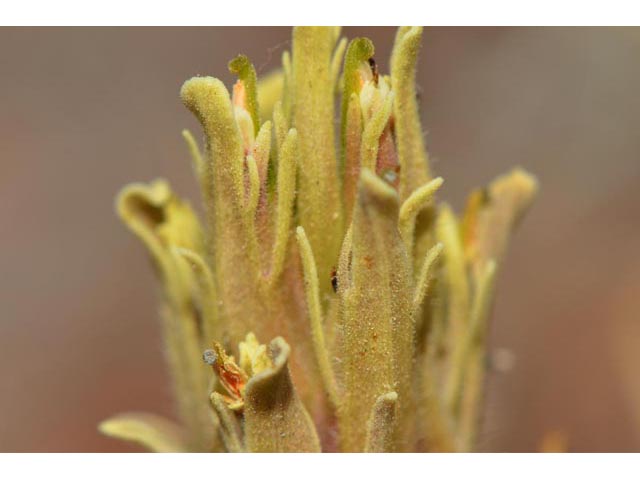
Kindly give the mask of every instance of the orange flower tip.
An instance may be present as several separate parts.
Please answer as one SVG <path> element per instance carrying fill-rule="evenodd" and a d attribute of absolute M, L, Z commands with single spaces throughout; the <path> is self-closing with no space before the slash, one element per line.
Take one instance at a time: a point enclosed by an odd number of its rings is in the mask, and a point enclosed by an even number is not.
<path fill-rule="evenodd" d="M 239 80 L 234 84 L 233 89 L 232 100 L 234 105 L 244 108 L 246 110 L 248 109 L 247 94 L 245 85 L 242 80 Z"/>

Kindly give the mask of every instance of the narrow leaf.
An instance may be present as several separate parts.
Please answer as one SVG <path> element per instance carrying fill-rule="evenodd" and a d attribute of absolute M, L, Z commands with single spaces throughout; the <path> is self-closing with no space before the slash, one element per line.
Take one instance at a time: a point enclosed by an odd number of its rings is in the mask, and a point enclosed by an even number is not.
<path fill-rule="evenodd" d="M 397 32 L 391 58 L 391 78 L 392 88 L 396 96 L 394 107 L 395 130 L 397 149 L 401 168 L 400 175 L 400 196 L 402 200 L 408 198 L 411 193 L 429 180 L 428 160 L 416 98 L 415 76 L 417 59 L 422 35 L 422 27 L 400 27 Z"/>
<path fill-rule="evenodd" d="M 214 391 L 210 397 L 211 403 L 219 419 L 221 428 L 221 435 L 227 451 L 233 453 L 239 453 L 244 451 L 242 440 L 242 431 L 240 422 L 235 413 L 230 410 L 220 394 Z"/>
<path fill-rule="evenodd" d="M 311 325 L 311 332 L 315 354 L 325 389 L 334 406 L 337 406 L 338 402 L 335 379 L 330 362 L 330 352 L 327 348 L 323 329 L 322 310 L 319 293 L 318 277 L 315 260 L 309 243 L 303 228 L 298 226 L 297 231 L 297 238 L 303 267 L 305 288 L 308 312 Z"/>
<path fill-rule="evenodd" d="M 342 208 L 334 139 L 334 99 L 330 63 L 335 43 L 335 30 L 327 27 L 296 27 L 293 31 L 293 61 L 294 97 L 293 126 L 297 129 L 299 150 L 298 191 L 297 201 L 300 223 L 304 228 L 318 261 L 318 271 L 320 278 L 329 278 L 331 270 L 337 259 L 343 233 Z M 329 287 L 321 286 L 321 294 L 328 293 Z"/>
<path fill-rule="evenodd" d="M 206 166 L 199 147 L 192 133 L 187 129 L 182 130 L 182 135 L 187 145 L 192 161 L 192 168 L 199 182 L 201 182 L 205 171 L 204 171 Z"/>
<path fill-rule="evenodd" d="M 272 128 L 272 121 L 265 121 L 258 133 L 256 137 L 253 149 L 253 156 L 258 168 L 260 188 L 261 193 L 264 193 L 264 187 L 266 186 L 268 167 L 269 169 L 269 161 L 271 150 Z"/>
<path fill-rule="evenodd" d="M 291 129 L 286 136 L 279 151 L 277 186 L 277 206 L 275 224 L 275 233 L 270 276 L 271 282 L 275 282 L 282 272 L 291 233 L 291 223 L 295 198 L 297 155 L 298 136 L 296 129 Z"/>
<path fill-rule="evenodd" d="M 399 221 L 399 226 L 401 234 L 407 250 L 411 255 L 413 251 L 414 237 L 416 221 L 418 215 L 425 207 L 431 203 L 436 191 L 443 185 L 443 178 L 437 177 L 427 183 L 412 193 L 403 203 L 400 210 Z"/>
<path fill-rule="evenodd" d="M 495 280 L 497 265 L 495 261 L 490 260 L 485 265 L 480 275 L 471 313 L 470 331 L 466 339 L 464 353 L 462 357 L 463 367 L 463 373 L 458 386 L 454 385 L 450 405 L 455 415 L 460 409 L 459 418 L 459 450 L 464 451 L 471 451 L 474 447 L 480 424 L 480 415 L 483 402 L 486 367 L 486 340 L 487 322 L 494 296 Z M 462 390 L 460 399 L 458 390 Z M 461 404 L 457 405 L 458 400 Z"/>
<path fill-rule="evenodd" d="M 180 256 L 187 261 L 192 268 L 199 292 L 199 303 L 201 307 L 203 319 L 203 330 L 202 347 L 205 348 L 212 341 L 217 338 L 221 338 L 222 333 L 217 310 L 217 295 L 214 278 L 208 265 L 202 257 L 192 250 L 176 247 L 174 247 L 174 253 Z"/>
<path fill-rule="evenodd" d="M 342 38 L 338 43 L 333 54 L 331 62 L 331 75 L 332 83 L 336 92 L 338 89 L 338 79 L 342 62 L 343 56 L 345 52 L 347 45 L 347 38 Z"/>
<path fill-rule="evenodd" d="M 345 219 L 348 225 L 351 222 L 353 207 L 356 195 L 357 184 L 360 176 L 360 153 L 361 149 L 363 124 L 359 98 L 354 92 L 350 98 L 346 118 L 346 130 L 343 148 L 344 156 L 344 169 L 343 182 L 344 186 L 343 190 L 345 209 Z"/>
<path fill-rule="evenodd" d="M 260 175 L 256 161 L 252 155 L 247 155 L 246 162 L 248 173 L 248 195 L 246 203 L 245 211 L 248 223 L 254 223 L 259 200 L 261 187 L 260 182 Z"/>
<path fill-rule="evenodd" d="M 452 210 L 447 204 L 443 204 L 440 208 L 436 229 L 438 238 L 444 247 L 444 284 L 446 288 L 447 322 L 448 334 L 450 338 L 450 345 L 461 337 L 461 333 L 467 328 L 468 320 L 470 291 L 461 238 L 459 233 L 458 222 Z"/>
<path fill-rule="evenodd" d="M 98 427 L 99 431 L 104 435 L 139 444 L 150 451 L 163 453 L 188 452 L 188 446 L 185 433 L 181 427 L 173 422 L 160 416 L 148 413 L 126 413 L 117 415 L 101 422 Z"/>
<path fill-rule="evenodd" d="M 430 283 L 434 275 L 433 271 L 434 265 L 440 256 L 443 249 L 443 243 L 438 243 L 429 250 L 421 268 L 417 282 L 413 299 L 413 308 L 414 314 L 418 315 L 422 305 Z"/>
<path fill-rule="evenodd" d="M 474 274 L 478 275 L 486 262 L 494 258 L 499 263 L 504 255 L 512 232 L 534 199 L 538 188 L 536 179 L 528 173 L 520 169 L 514 169 L 513 171 L 497 178 L 480 194 L 473 194 L 469 201 L 463 227 L 465 248 L 467 256 L 473 268 Z"/>
<path fill-rule="evenodd" d="M 384 453 L 393 452 L 395 448 L 395 441 L 397 414 L 397 403 L 398 397 L 395 391 L 379 396 L 373 407 L 368 423 L 366 445 L 365 451 L 369 453 Z"/>
<path fill-rule="evenodd" d="M 372 115 L 371 119 L 367 122 L 362 135 L 360 160 L 361 168 L 366 168 L 375 170 L 378 153 L 380 138 L 391 117 L 394 96 L 393 92 L 389 92 L 386 96 L 380 108 Z"/>
<path fill-rule="evenodd" d="M 364 63 L 368 68 L 367 62 L 374 55 L 374 47 L 372 42 L 366 38 L 356 38 L 350 42 L 345 55 L 343 74 L 343 87 L 341 107 L 341 125 L 342 165 L 346 165 L 347 138 L 350 122 L 354 117 L 348 113 L 352 96 L 357 97 L 362 87 L 362 77 L 360 71 Z"/>

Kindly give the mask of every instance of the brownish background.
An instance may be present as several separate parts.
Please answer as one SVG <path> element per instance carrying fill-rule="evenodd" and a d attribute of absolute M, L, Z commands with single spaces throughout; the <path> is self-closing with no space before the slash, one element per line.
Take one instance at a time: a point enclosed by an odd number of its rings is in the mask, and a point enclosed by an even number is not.
<path fill-rule="evenodd" d="M 142 247 L 118 222 L 113 212 L 113 196 L 125 182 L 166 176 L 181 194 L 198 198 L 179 130 L 196 125 L 176 96 L 182 82 L 194 74 L 212 74 L 231 82 L 225 63 L 239 52 L 248 53 L 262 73 L 275 64 L 290 35 L 286 28 L 113 28 L 27 29 L 3 28 L 0 37 L 0 451 L 118 451 L 129 447 L 96 434 L 96 423 L 113 412 L 146 409 L 170 415 L 171 404 L 156 316 L 154 280 Z M 539 199 L 517 235 L 501 277 L 493 325 L 492 345 L 513 350 L 517 360 L 511 373 L 492 375 L 481 447 L 489 451 L 535 451 L 544 432 L 555 429 L 565 430 L 571 451 L 640 451 L 640 381 L 635 367 L 640 365 L 640 134 L 640 29 L 498 28 L 430 28 L 426 30 L 419 75 L 424 120 L 435 168 L 446 180 L 441 196 L 462 207 L 465 192 L 518 163 L 538 175 L 542 187 Z M 377 59 L 385 71 L 394 29 L 346 28 L 347 36 L 368 35 L 377 43 Z"/>

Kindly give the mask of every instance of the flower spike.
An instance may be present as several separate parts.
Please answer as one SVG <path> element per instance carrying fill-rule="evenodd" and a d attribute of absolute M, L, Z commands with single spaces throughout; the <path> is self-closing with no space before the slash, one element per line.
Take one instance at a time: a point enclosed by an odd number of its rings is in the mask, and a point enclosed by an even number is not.
<path fill-rule="evenodd" d="M 416 97 L 415 77 L 422 32 L 421 27 L 399 27 L 390 61 L 390 76 L 379 70 L 372 41 L 362 37 L 348 42 L 335 27 L 296 27 L 290 51 L 282 52 L 282 66 L 260 78 L 246 55 L 235 56 L 228 67 L 238 78 L 230 90 L 214 77 L 195 77 L 183 83 L 179 97 L 200 123 L 205 137 L 201 145 L 187 129 L 183 133 L 204 204 L 202 225 L 195 211 L 162 180 L 125 186 L 115 202 L 121 220 L 146 245 L 162 287 L 160 300 L 163 338 L 177 405 L 178 424 L 150 414 L 126 414 L 106 420 L 99 427 L 104 434 L 139 443 L 151 451 L 306 452 L 334 451 L 357 452 L 470 451 L 476 448 L 484 395 L 488 324 L 497 276 L 513 231 L 537 193 L 537 180 L 518 168 L 472 193 L 461 218 L 445 203 L 436 202 L 435 195 L 444 180 L 432 177 Z M 274 339 L 267 346 L 257 339 Z"/>

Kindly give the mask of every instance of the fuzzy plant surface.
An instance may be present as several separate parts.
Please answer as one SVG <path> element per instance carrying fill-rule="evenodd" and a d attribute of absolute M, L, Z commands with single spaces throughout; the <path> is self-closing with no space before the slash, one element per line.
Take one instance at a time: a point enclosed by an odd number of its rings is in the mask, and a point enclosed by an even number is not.
<path fill-rule="evenodd" d="M 347 42 L 336 27 L 294 27 L 291 49 L 282 55 L 282 67 L 259 80 L 250 59 L 240 54 L 228 66 L 238 78 L 230 91 L 215 77 L 195 77 L 185 82 L 179 96 L 202 126 L 201 143 L 188 130 L 183 132 L 202 195 L 203 219 L 162 180 L 125 186 L 115 203 L 120 218 L 149 250 L 161 288 L 160 307 L 167 362 L 172 378 L 179 423 L 150 413 L 122 413 L 100 423 L 100 432 L 161 452 L 357 452 L 474 451 L 481 418 L 487 351 L 487 327 L 495 281 L 512 231 L 536 195 L 537 180 L 518 168 L 471 193 L 462 216 L 434 198 L 444 180 L 431 173 L 416 97 L 415 75 L 422 28 L 398 28 L 387 75 L 377 71 L 372 41 L 362 37 Z"/>

